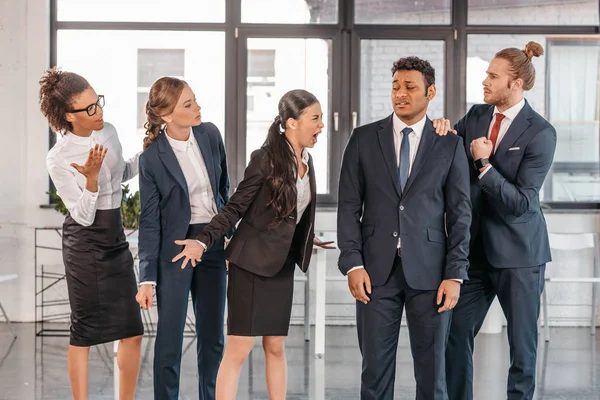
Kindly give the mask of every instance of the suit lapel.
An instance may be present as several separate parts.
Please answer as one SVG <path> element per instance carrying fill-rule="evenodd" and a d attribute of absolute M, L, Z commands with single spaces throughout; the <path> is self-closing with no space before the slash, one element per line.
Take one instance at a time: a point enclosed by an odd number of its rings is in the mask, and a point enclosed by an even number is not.
<path fill-rule="evenodd" d="M 477 122 L 477 129 L 474 131 L 472 136 L 468 138 L 468 144 L 470 145 L 472 141 L 480 137 L 487 137 L 489 132 L 490 126 L 493 116 L 494 106 L 489 106 L 489 109 L 482 114 L 479 118 Z"/>
<path fill-rule="evenodd" d="M 311 216 L 311 221 L 314 221 L 316 212 L 317 194 L 316 184 L 315 173 L 312 156 L 311 157 L 309 153 L 309 159 L 308 163 L 309 167 L 309 179 L 311 194 L 310 212 Z"/>
<path fill-rule="evenodd" d="M 177 182 L 183 189 L 189 197 L 188 187 L 182 170 L 171 146 L 168 141 L 166 136 L 166 132 L 163 130 L 161 135 L 159 135 L 158 142 L 159 157 L 166 168 L 174 177 Z"/>
<path fill-rule="evenodd" d="M 399 179 L 396 152 L 394 142 L 394 138 L 392 116 L 382 121 L 377 132 L 379 142 L 383 155 L 384 160 L 386 164 L 394 186 L 398 196 L 402 196 L 402 191 L 399 184 Z"/>
<path fill-rule="evenodd" d="M 436 134 L 431 121 L 427 117 L 417 152 L 414 163 L 413 163 L 409 177 L 407 181 L 405 189 L 403 193 L 403 198 L 407 194 L 423 166 L 426 162 L 427 156 L 430 152 L 437 138 L 437 134 Z"/>
<path fill-rule="evenodd" d="M 498 145 L 497 149 L 495 154 L 502 154 L 506 152 L 515 142 L 521 135 L 531 124 L 530 120 L 533 115 L 532 110 L 527 101 L 523 108 L 517 115 L 502 139 Z"/>
<path fill-rule="evenodd" d="M 209 176 L 212 189 L 216 202 L 217 196 L 217 192 L 218 188 L 216 176 L 215 172 L 214 159 L 212 155 L 212 150 L 210 140 L 208 136 L 201 125 L 193 128 L 193 132 L 199 147 Z"/>

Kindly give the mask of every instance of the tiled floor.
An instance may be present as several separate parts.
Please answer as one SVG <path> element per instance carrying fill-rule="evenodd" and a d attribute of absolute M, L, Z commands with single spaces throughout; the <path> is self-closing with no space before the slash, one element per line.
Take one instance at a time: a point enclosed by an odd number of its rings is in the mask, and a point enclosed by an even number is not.
<path fill-rule="evenodd" d="M 66 352 L 69 338 L 61 337 L 35 338 L 33 324 L 15 324 L 19 338 L 13 341 L 6 325 L 0 323 L 0 399 L 21 400 L 35 399 L 62 400 L 71 398 L 66 366 Z M 358 399 L 360 380 L 360 359 L 354 327 L 327 327 L 326 356 L 321 361 L 314 358 L 311 343 L 304 343 L 302 327 L 292 327 L 287 344 L 289 371 L 288 400 L 326 399 L 331 400 Z M 539 353 L 537 399 L 599 400 L 600 396 L 600 334 L 591 337 L 589 329 L 577 328 L 552 329 L 552 340 L 548 346 L 542 340 Z M 476 388 L 475 399 L 496 400 L 506 399 L 505 391 L 506 373 L 508 366 L 508 349 L 504 334 L 482 335 L 476 340 Z M 94 348 L 91 353 L 90 368 L 90 399 L 113 399 L 113 371 L 112 344 Z M 238 400 L 267 399 L 264 373 L 264 358 L 260 347 L 256 347 L 242 372 Z M 411 358 L 406 334 L 401 334 L 396 383 L 397 399 L 411 399 L 415 396 Z M 190 345 L 183 358 L 180 399 L 197 399 L 194 361 L 195 343 L 186 338 L 184 346 Z M 143 358 L 137 395 L 137 399 L 152 399 L 152 364 L 153 338 L 145 338 L 143 344 Z"/>

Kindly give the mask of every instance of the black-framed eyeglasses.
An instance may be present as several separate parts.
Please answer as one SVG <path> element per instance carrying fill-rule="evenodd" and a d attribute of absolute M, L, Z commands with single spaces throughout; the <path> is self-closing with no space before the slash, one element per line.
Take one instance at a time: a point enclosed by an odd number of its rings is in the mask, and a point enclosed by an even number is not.
<path fill-rule="evenodd" d="M 87 112 L 88 116 L 92 116 L 96 114 L 97 110 L 97 107 L 103 108 L 105 104 L 105 102 L 104 95 L 98 95 L 98 99 L 96 103 L 91 104 L 85 108 L 81 109 L 68 110 L 69 113 Z"/>

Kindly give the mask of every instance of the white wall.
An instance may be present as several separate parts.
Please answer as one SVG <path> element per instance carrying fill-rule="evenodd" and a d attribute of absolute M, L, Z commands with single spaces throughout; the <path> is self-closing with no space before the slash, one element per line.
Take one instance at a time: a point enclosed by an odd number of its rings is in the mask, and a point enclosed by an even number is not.
<path fill-rule="evenodd" d="M 33 228 L 37 226 L 60 225 L 62 218 L 53 210 L 40 208 L 40 204 L 47 204 L 48 177 L 44 161 L 48 146 L 48 130 L 47 125 L 39 110 L 37 97 L 38 81 L 48 64 L 49 54 L 49 16 L 47 0 L 10 0 L 0 2 L 0 118 L 3 122 L 2 137 L 2 156 L 0 160 L 0 184 L 2 188 L 2 198 L 0 202 L 0 273 L 19 273 L 19 281 L 0 284 L 0 296 L 7 312 L 12 319 L 23 321 L 34 320 L 34 285 Z"/>
<path fill-rule="evenodd" d="M 11 319 L 18 321 L 33 321 L 35 317 L 34 288 L 34 227 L 60 226 L 63 218 L 52 209 L 41 209 L 40 205 L 47 204 L 48 179 L 44 161 L 48 146 L 47 124 L 39 111 L 37 95 L 39 79 L 49 62 L 49 16 L 47 0 L 0 0 L 0 119 L 3 123 L 2 136 L 2 155 L 0 159 L 0 185 L 2 192 L 0 203 L 0 274 L 17 273 L 21 276 L 17 282 L 0 284 L 0 297 Z M 556 324 L 583 325 L 589 322 L 590 286 L 566 285 L 549 289 L 552 322 Z M 328 286 L 328 302 L 327 315 L 333 323 L 345 323 L 353 321 L 354 306 L 345 282 L 331 282 Z M 600 232 L 600 214 L 547 214 L 550 231 Z M 567 252 L 555 253 L 555 263 L 548 267 L 552 272 L 586 274 L 591 272 L 591 253 L 574 254 Z M 328 212 L 317 215 L 317 230 L 328 231 L 328 236 L 335 238 L 335 212 Z M 337 276 L 336 250 L 329 255 L 328 275 Z M 41 255 L 41 262 L 55 263 L 60 260 L 47 260 L 51 257 L 47 252 Z M 296 292 L 296 302 L 302 302 L 302 287 L 299 283 Z M 296 317 L 301 316 L 301 306 L 294 311 Z"/>

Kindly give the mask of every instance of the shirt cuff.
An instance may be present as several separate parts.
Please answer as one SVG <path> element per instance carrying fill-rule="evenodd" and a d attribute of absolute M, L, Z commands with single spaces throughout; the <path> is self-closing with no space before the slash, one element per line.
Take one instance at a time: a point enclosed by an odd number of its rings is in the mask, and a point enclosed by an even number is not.
<path fill-rule="evenodd" d="M 195 241 L 200 244 L 204 249 L 205 251 L 207 250 L 207 246 L 205 244 L 198 240 Z"/>
<path fill-rule="evenodd" d="M 482 179 L 483 177 L 492 166 L 490 165 L 492 164 L 488 164 L 485 168 L 484 171 L 483 171 L 479 174 L 478 179 Z"/>
<path fill-rule="evenodd" d="M 463 279 L 449 279 L 451 280 L 459 282 L 461 285 L 463 283 Z"/>
<path fill-rule="evenodd" d="M 150 284 L 154 286 L 156 286 L 156 282 L 152 281 L 143 281 L 145 282 L 140 282 L 140 286 L 143 285 Z"/>
<path fill-rule="evenodd" d="M 348 272 L 348 274 L 353 271 L 359 269 L 364 269 L 364 266 L 358 266 L 351 268 Z"/>

